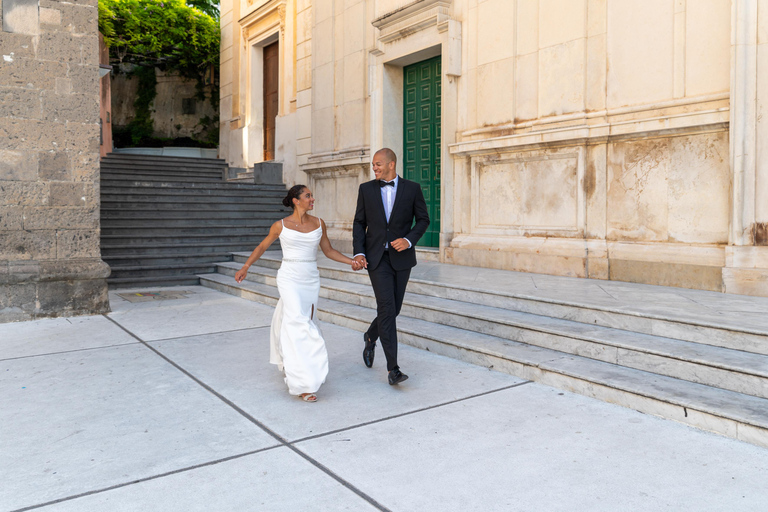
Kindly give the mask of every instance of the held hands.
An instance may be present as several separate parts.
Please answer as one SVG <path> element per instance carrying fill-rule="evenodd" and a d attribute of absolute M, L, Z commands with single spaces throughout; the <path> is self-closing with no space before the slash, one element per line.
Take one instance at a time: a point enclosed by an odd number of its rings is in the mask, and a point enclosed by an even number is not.
<path fill-rule="evenodd" d="M 367 267 L 367 261 L 365 257 L 361 255 L 357 255 L 354 259 L 351 266 L 353 271 L 357 271 Z"/>
<path fill-rule="evenodd" d="M 241 283 L 245 278 L 246 277 L 248 272 L 248 268 L 244 266 L 239 270 L 236 272 L 235 279 L 237 283 Z"/>
<path fill-rule="evenodd" d="M 407 240 L 403 238 L 398 238 L 390 243 L 390 246 L 396 250 L 396 251 L 400 252 L 409 248 L 409 244 Z"/>

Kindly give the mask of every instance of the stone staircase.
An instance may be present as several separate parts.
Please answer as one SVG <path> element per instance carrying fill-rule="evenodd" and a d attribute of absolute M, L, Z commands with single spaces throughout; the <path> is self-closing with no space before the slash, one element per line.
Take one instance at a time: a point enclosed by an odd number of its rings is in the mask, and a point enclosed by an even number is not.
<path fill-rule="evenodd" d="M 274 221 L 287 214 L 280 203 L 286 192 L 282 183 L 260 184 L 224 181 L 228 167 L 224 160 L 141 155 L 111 154 L 103 158 L 101 164 L 101 247 L 103 260 L 110 265 L 112 272 L 108 282 L 111 288 L 161 285 L 166 286 L 199 284 L 198 274 L 216 271 L 215 263 L 230 260 L 232 251 L 250 251 L 261 241 Z"/>
<path fill-rule="evenodd" d="M 398 324 L 400 341 L 407 344 L 525 378 L 768 447 L 768 314 L 768 299 L 634 284 L 545 276 L 438 264 L 422 257 L 413 272 Z M 321 276 L 319 319 L 363 332 L 375 314 L 375 301 L 366 272 L 353 273 L 349 268 L 323 258 L 318 263 Z M 270 251 L 250 270 L 247 280 L 238 285 L 232 277 L 249 253 L 235 253 L 234 261 L 217 263 L 218 272 L 200 276 L 202 285 L 272 306 L 279 299 L 274 277 L 280 264 L 280 251 Z M 538 281 L 539 285 L 525 288 L 528 279 Z"/>

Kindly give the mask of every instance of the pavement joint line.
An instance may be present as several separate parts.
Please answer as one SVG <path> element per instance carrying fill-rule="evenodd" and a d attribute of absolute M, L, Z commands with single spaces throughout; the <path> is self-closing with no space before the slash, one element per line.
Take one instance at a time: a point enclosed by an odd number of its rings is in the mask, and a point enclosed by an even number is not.
<path fill-rule="evenodd" d="M 10 511 L 11 512 L 23 512 L 40 508 L 97 494 L 165 477 L 219 464 L 282 447 L 282 445 L 276 445 L 222 458 L 162 473 L 155 475 L 117 484 L 99 489 L 89 491 L 39 504 L 28 506 Z"/>
<path fill-rule="evenodd" d="M 365 493 L 333 472 L 321 463 L 291 444 L 291 443 L 245 411 L 201 380 L 182 367 L 160 351 L 143 340 L 116 321 L 106 316 L 106 313 L 104 316 L 114 323 L 149 349 L 199 385 L 218 398 L 248 420 L 279 442 L 280 446 L 284 446 L 290 449 L 349 490 L 360 497 L 374 507 L 383 512 L 391 512 Z"/>
<path fill-rule="evenodd" d="M 0 359 L 0 362 L 39 357 L 64 354 L 74 353 L 87 351 L 98 350 L 139 344 L 141 342 L 130 342 L 126 343 L 121 343 L 113 345 L 108 345 L 97 347 L 89 347 L 78 349 L 50 352 L 49 353 L 33 354 L 22 356 Z"/>
<path fill-rule="evenodd" d="M 166 338 L 143 341 L 141 342 L 148 343 L 152 343 L 170 341 L 182 339 L 192 338 L 202 336 L 209 336 L 217 334 L 222 334 L 233 333 L 243 331 L 253 330 L 260 329 L 265 329 L 270 327 L 270 325 L 263 325 L 265 326 L 260 326 L 218 331 L 211 333 L 205 333 L 195 334 Z"/>
<path fill-rule="evenodd" d="M 333 435 L 338 433 L 352 430 L 371 425 L 411 415 L 429 410 L 446 406 L 468 400 L 491 394 L 519 387 L 534 382 L 530 380 L 519 383 L 460 398 L 454 400 L 425 407 L 406 412 L 385 417 L 338 429 L 291 441 L 287 444 L 295 444 Z"/>

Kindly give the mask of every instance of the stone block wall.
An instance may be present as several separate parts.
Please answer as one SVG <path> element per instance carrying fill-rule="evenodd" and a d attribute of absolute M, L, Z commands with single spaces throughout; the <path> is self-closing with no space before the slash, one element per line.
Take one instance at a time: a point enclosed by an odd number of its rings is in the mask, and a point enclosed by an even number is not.
<path fill-rule="evenodd" d="M 96 0 L 68 3 L 50 0 L 4 0 L 2 5 L 3 29 L 0 33 L 0 201 L 0 323 L 50 316 L 103 313 L 109 310 L 106 280 L 110 268 L 100 259 L 99 188 L 99 48 Z"/>

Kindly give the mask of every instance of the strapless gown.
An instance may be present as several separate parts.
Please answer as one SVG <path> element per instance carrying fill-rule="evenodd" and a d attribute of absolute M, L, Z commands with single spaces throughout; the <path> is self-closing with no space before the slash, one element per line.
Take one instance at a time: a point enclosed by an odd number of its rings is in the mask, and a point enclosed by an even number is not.
<path fill-rule="evenodd" d="M 322 227 L 308 233 L 304 233 L 289 229 L 284 226 L 279 237 L 283 256 L 282 262 L 277 274 L 277 285 L 280 297 L 273 316 L 270 337 L 270 363 L 275 364 L 283 371 L 290 394 L 315 393 L 325 381 L 328 371 L 328 357 L 323 336 L 316 322 L 320 283 L 316 260 L 318 247 L 322 236 Z"/>

